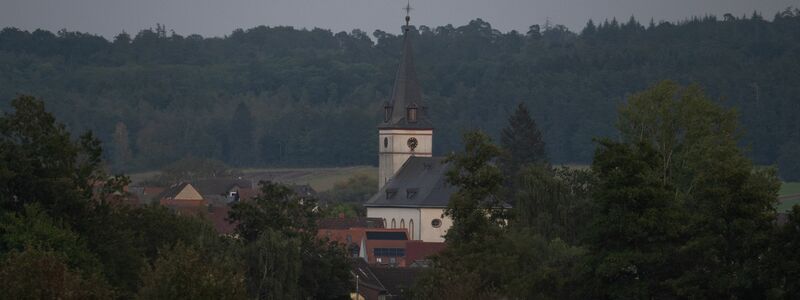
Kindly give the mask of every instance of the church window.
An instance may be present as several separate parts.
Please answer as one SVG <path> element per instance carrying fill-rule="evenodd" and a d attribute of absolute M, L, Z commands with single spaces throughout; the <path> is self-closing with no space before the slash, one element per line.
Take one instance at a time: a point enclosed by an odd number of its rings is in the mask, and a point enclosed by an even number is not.
<path fill-rule="evenodd" d="M 400 228 L 405 228 L 405 223 L 404 219 L 401 219 L 400 224 Z"/>
<path fill-rule="evenodd" d="M 410 239 L 413 240 L 415 239 L 414 224 L 413 219 L 409 220 L 409 225 Z"/>
<path fill-rule="evenodd" d="M 388 148 L 388 138 L 385 137 L 383 142 L 384 146 L 384 148 Z"/>
<path fill-rule="evenodd" d="M 408 122 L 413 123 L 417 122 L 417 108 L 416 104 L 411 104 L 407 109 L 407 118 Z"/>
<path fill-rule="evenodd" d="M 442 223 L 441 219 L 433 219 L 431 223 L 432 227 L 437 228 L 441 227 Z"/>
<path fill-rule="evenodd" d="M 391 228 L 396 228 L 396 220 L 394 219 L 392 219 L 391 224 Z"/>

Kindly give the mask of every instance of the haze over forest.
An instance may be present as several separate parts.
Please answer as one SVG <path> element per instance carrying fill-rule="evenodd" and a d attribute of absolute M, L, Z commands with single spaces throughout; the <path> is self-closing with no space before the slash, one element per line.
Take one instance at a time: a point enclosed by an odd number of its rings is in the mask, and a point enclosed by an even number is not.
<path fill-rule="evenodd" d="M 340 32 L 262 26 L 234 31 L 223 38 L 207 38 L 197 35 L 181 36 L 160 25 L 131 34 L 120 33 L 112 41 L 91 33 L 38 31 L 30 32 L 7 27 L 0 34 L 0 105 L 3 110 L 18 92 L 42 97 L 50 110 L 76 133 L 91 128 L 105 143 L 105 156 L 117 171 L 153 170 L 186 156 L 217 159 L 235 166 L 329 166 L 375 164 L 375 131 L 399 61 L 402 36 L 378 30 L 370 34 L 363 31 Z M 612 135 L 617 108 L 628 95 L 663 79 L 702 86 L 714 100 L 740 111 L 745 146 L 757 164 L 776 164 L 798 152 L 800 77 L 797 73 L 800 41 L 796 11 L 788 10 L 765 16 L 708 16 L 677 23 L 652 23 L 635 20 L 591 22 L 578 33 L 556 24 L 533 25 L 525 32 L 495 30 L 489 23 L 478 18 L 462 26 L 416 27 L 411 31 L 426 104 L 435 126 L 434 155 L 460 149 L 460 132 L 477 127 L 496 137 L 511 111 L 520 101 L 526 103 L 543 131 L 549 157 L 556 163 L 589 163 L 594 150 L 593 137 Z"/>

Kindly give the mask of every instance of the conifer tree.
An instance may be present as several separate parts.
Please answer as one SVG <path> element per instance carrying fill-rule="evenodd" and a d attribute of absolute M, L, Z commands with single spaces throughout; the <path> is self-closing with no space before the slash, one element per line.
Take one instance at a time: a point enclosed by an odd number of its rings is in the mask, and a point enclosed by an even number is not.
<path fill-rule="evenodd" d="M 501 137 L 501 144 L 504 152 L 501 158 L 501 165 L 505 174 L 514 175 L 521 167 L 525 165 L 546 163 L 548 159 L 546 154 L 544 141 L 542 139 L 542 135 L 535 122 L 531 117 L 527 108 L 524 103 L 520 103 L 515 111 L 508 119 L 508 126 L 502 130 Z"/>

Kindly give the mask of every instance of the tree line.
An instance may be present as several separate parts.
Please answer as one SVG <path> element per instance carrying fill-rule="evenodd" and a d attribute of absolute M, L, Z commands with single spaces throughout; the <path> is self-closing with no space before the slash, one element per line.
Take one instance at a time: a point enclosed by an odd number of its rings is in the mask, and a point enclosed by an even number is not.
<path fill-rule="evenodd" d="M 102 156 L 118 171 L 156 169 L 187 156 L 215 159 L 236 166 L 331 166 L 375 163 L 373 141 L 383 101 L 390 95 L 393 77 L 400 56 L 402 36 L 377 30 L 370 36 L 360 30 L 334 33 L 328 30 L 262 26 L 236 30 L 224 37 L 181 36 L 160 25 L 131 35 L 123 32 L 110 41 L 92 34 L 63 30 L 53 33 L 42 29 L 31 32 L 5 27 L 0 33 L 0 99 L 13 99 L 17 93 L 38 95 L 75 132 L 91 130 L 108 145 Z M 559 25 L 532 25 L 527 32 L 500 32 L 479 18 L 463 26 L 416 27 L 411 30 L 426 104 L 436 129 L 436 155 L 461 149 L 460 133 L 477 127 L 497 137 L 505 118 L 519 102 L 524 102 L 540 125 L 552 163 L 590 163 L 594 152 L 593 136 L 612 136 L 617 107 L 632 93 L 661 80 L 701 84 L 716 103 L 737 109 L 745 131 L 739 143 L 747 149 L 746 155 L 760 165 L 779 164 L 783 180 L 797 180 L 800 174 L 796 157 L 800 152 L 800 139 L 798 53 L 800 10 L 788 9 L 767 20 L 760 15 L 691 18 L 677 23 L 605 20 L 597 23 L 591 21 L 577 34 Z M 11 109 L 7 101 L 0 108 Z"/>
<path fill-rule="evenodd" d="M 0 292 L 0 299 L 346 299 L 352 289 L 349 270 L 350 263 L 343 246 L 316 237 L 317 220 L 323 214 L 314 198 L 298 196 L 288 187 L 266 182 L 260 183 L 260 195 L 249 201 L 233 205 L 226 219 L 236 225 L 234 235 L 219 235 L 202 211 L 196 216 L 182 215 L 159 205 L 129 206 L 119 201 L 129 180 L 124 176 L 109 176 L 101 164 L 101 142 L 89 132 L 76 137 L 44 109 L 44 102 L 29 96 L 21 96 L 12 101 L 12 110 L 0 116 Z"/>
<path fill-rule="evenodd" d="M 597 147 L 590 169 L 553 168 L 539 149 L 543 145 L 536 124 L 521 106 L 510 118 L 499 145 L 494 145 L 488 135 L 478 131 L 464 134 L 465 150 L 449 155 L 453 168 L 448 174 L 448 181 L 461 188 L 451 199 L 445 213 L 455 222 L 446 235 L 447 248 L 433 260 L 433 266 L 417 284 L 412 297 L 424 299 L 794 299 L 800 295 L 800 287 L 796 279 L 800 266 L 800 258 L 794 250 L 800 240 L 800 205 L 780 217 L 775 208 L 780 182 L 774 170 L 756 167 L 739 145 L 740 129 L 735 111 L 715 104 L 698 85 L 682 86 L 670 81 L 664 81 L 631 96 L 620 109 L 614 136 L 596 138 Z M 512 209 L 504 209 L 503 202 L 514 204 Z"/>

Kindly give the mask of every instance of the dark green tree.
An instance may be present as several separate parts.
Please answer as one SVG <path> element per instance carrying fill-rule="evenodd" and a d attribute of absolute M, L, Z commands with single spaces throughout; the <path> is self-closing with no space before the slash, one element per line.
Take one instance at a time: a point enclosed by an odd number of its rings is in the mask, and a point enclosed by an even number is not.
<path fill-rule="evenodd" d="M 241 263 L 228 261 L 221 257 L 210 256 L 195 248 L 179 243 L 170 248 L 163 249 L 151 268 L 144 271 L 142 278 L 142 286 L 138 293 L 137 298 L 142 299 L 247 299 L 247 294 L 245 286 L 245 276 Z"/>
<path fill-rule="evenodd" d="M 316 199 L 297 196 L 289 187 L 269 182 L 260 182 L 260 194 L 250 201 L 237 203 L 228 215 L 231 221 L 237 222 L 236 233 L 244 239 L 247 247 L 252 247 L 253 243 L 270 243 L 271 247 L 289 247 L 285 245 L 271 243 L 279 235 L 280 239 L 296 241 L 299 245 L 300 272 L 298 286 L 303 287 L 299 292 L 301 298 L 327 299 L 338 298 L 348 294 L 351 288 L 349 265 L 344 247 L 337 244 L 317 239 L 317 221 L 320 216 Z M 248 287 L 264 287 L 265 271 L 256 269 L 248 272 Z M 268 261 L 273 256 L 258 251 L 249 256 L 255 259 L 249 266 L 269 267 Z M 295 288 L 287 284 L 286 278 L 273 277 L 268 285 L 279 286 L 293 292 Z M 292 272 L 292 264 L 281 264 L 286 272 Z M 258 288 L 258 296 L 266 292 Z M 254 274 L 263 277 L 253 277 Z"/>
<path fill-rule="evenodd" d="M 499 161 L 502 168 L 505 174 L 515 175 L 521 168 L 527 165 L 538 164 L 546 164 L 548 160 L 542 135 L 536 123 L 531 117 L 524 103 L 519 103 L 516 110 L 508 119 L 508 126 L 501 131 L 501 145 L 504 152 Z"/>

